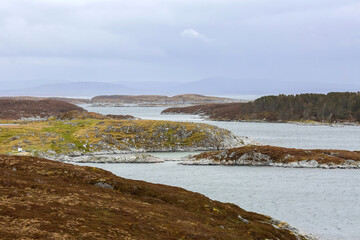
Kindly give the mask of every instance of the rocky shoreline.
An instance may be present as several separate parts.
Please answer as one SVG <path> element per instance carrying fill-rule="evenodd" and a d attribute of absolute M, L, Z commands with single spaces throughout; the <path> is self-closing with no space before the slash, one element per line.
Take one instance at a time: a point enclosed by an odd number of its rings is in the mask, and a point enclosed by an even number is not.
<path fill-rule="evenodd" d="M 27 154 L 37 156 L 44 156 L 44 152 L 50 155 L 54 155 L 58 154 L 67 155 L 71 157 L 85 155 L 100 155 L 130 153 L 157 152 L 188 152 L 217 150 L 243 146 L 249 144 L 256 144 L 252 139 L 245 137 L 239 137 L 234 135 L 230 131 L 206 124 L 163 121 L 141 120 L 94 119 L 77 119 L 73 120 L 52 120 L 37 122 L 27 122 L 17 125 L 7 125 L 1 126 L 2 137 L 0 139 L 0 152 L 4 154 Z"/>
<path fill-rule="evenodd" d="M 219 162 L 208 159 L 194 160 L 194 158 L 187 158 L 182 160 L 179 164 L 184 165 L 216 165 L 239 166 L 256 166 L 273 167 L 296 168 L 311 168 L 334 169 L 360 169 L 360 164 L 350 160 L 346 163 L 340 165 L 334 164 L 320 164 L 315 160 L 305 160 L 297 162 L 289 163 L 275 163 L 271 162 L 267 163 L 259 163 L 251 161 L 246 160 L 232 161 L 225 161 Z"/>
<path fill-rule="evenodd" d="M 266 146 L 246 146 L 244 147 L 231 149 L 220 151 L 202 153 L 197 155 L 184 157 L 179 164 L 186 165 L 215 165 L 238 166 L 263 166 L 274 167 L 297 168 L 311 168 L 334 169 L 360 169 L 360 152 L 356 152 L 337 150 L 312 150 L 290 149 L 278 147 Z"/>
<path fill-rule="evenodd" d="M 199 112 L 188 113 L 184 112 L 177 112 L 165 111 L 168 109 L 166 109 L 160 114 L 165 115 L 190 115 L 199 116 L 201 119 L 209 121 L 226 122 L 234 122 L 255 123 L 285 123 L 298 125 L 313 126 L 326 126 L 335 127 L 356 126 L 360 126 L 360 122 L 329 122 L 311 121 L 307 120 L 291 121 L 283 120 L 269 121 L 260 119 L 244 120 L 235 119 L 221 118 L 217 118 L 215 119 L 208 116 L 203 113 Z"/>
<path fill-rule="evenodd" d="M 61 160 L 78 163 L 163 163 L 164 161 L 163 159 L 153 156 L 149 154 L 122 154 L 120 155 L 87 155 L 78 157 L 64 158 Z"/>
<path fill-rule="evenodd" d="M 57 154 L 51 150 L 46 152 L 38 152 L 35 156 L 50 160 L 62 162 L 85 163 L 162 163 L 166 161 L 161 158 L 152 155 L 148 153 L 143 152 L 113 151 L 115 152 L 108 151 L 110 152 L 96 152 L 89 154 L 76 153 L 66 154 Z"/>

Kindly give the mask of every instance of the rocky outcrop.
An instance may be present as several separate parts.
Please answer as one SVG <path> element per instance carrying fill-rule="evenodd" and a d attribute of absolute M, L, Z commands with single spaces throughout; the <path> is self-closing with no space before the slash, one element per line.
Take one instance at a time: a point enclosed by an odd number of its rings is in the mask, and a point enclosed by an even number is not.
<path fill-rule="evenodd" d="M 94 119 L 101 119 L 99 120 L 108 119 L 112 119 L 127 120 L 136 119 L 136 118 L 130 115 L 115 115 L 111 114 L 107 115 L 103 115 L 98 113 L 85 111 L 73 110 L 57 116 L 57 119 L 62 120 L 67 120 Z"/>
<path fill-rule="evenodd" d="M 140 239 L 146 240 L 159 239 L 177 240 L 182 239 L 215 239 L 220 240 L 255 239 L 303 240 L 314 238 L 303 235 L 289 225 L 266 216 L 246 211 L 235 205 L 214 201 L 200 194 L 191 192 L 180 188 L 125 179 L 116 176 L 109 172 L 93 167 L 83 167 L 31 157 L 0 156 L 0 235 L 3 240 L 22 239 Z"/>
<path fill-rule="evenodd" d="M 100 155 L 84 156 L 72 158 L 71 161 L 79 163 L 162 163 L 165 161 L 160 158 L 147 154 L 124 154 L 120 155 Z"/>
<path fill-rule="evenodd" d="M 141 119 L 136 117 L 135 117 L 131 115 L 121 115 L 107 114 L 106 116 L 111 119 L 124 120 L 130 120 Z"/>
<path fill-rule="evenodd" d="M 137 154 L 121 153 L 114 154 L 101 152 L 93 153 L 83 154 L 79 152 L 75 152 L 67 154 L 58 154 L 52 151 L 45 152 L 37 152 L 37 156 L 51 160 L 64 162 L 87 163 L 163 163 L 164 161 L 163 159 L 153 156 L 149 154 L 141 153 Z"/>
<path fill-rule="evenodd" d="M 185 152 L 196 151 L 218 150 L 241 146 L 255 143 L 249 138 L 236 136 L 229 131 L 215 126 L 205 124 L 146 120 L 126 120 L 104 119 L 91 119 L 88 118 L 79 120 L 53 120 L 38 122 L 28 122 L 14 126 L 10 125 L 6 126 L 1 126 L 2 137 L 0 137 L 0 153 L 12 154 L 17 153 L 19 148 L 23 151 L 33 155 L 50 150 L 58 154 L 73 156 L 77 156 L 98 153 L 103 154 L 112 154 L 142 152 L 164 152 L 181 151 Z"/>
<path fill-rule="evenodd" d="M 180 164 L 189 165 L 227 165 L 250 166 L 269 166 L 280 167 L 303 168 L 323 168 L 327 169 L 342 168 L 347 168 L 356 169 L 360 168 L 360 152 L 356 152 L 340 150 L 310 150 L 292 149 L 268 146 L 244 146 L 246 147 L 235 148 L 222 151 L 208 152 L 193 156 L 189 156 L 183 159 L 184 161 Z"/>

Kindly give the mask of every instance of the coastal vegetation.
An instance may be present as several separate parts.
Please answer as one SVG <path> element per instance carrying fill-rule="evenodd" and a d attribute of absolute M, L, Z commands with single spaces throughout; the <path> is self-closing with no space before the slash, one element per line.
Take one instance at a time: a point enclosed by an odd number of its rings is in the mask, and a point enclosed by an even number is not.
<path fill-rule="evenodd" d="M 288 148 L 269 146 L 259 146 L 249 145 L 247 146 L 218 151 L 205 152 L 194 156 L 188 157 L 182 164 L 209 165 L 235 165 L 258 166 L 296 167 L 313 168 L 360 168 L 360 151 L 330 150 L 322 149 L 308 150 Z"/>
<path fill-rule="evenodd" d="M 0 155 L 0 188 L 1 192 L 0 203 L 0 233 L 1 239 L 106 239 L 150 239 L 210 239 L 223 240 L 242 239 L 246 240 L 255 239 L 301 240 L 314 238 L 302 235 L 295 229 L 285 223 L 260 214 L 249 212 L 233 204 L 214 201 L 200 194 L 191 192 L 180 188 L 126 179 L 118 177 L 111 173 L 94 167 L 84 167 L 32 157 Z"/>
<path fill-rule="evenodd" d="M 75 104 L 83 104 L 90 103 L 90 99 L 82 98 L 78 98 L 60 97 L 43 97 L 25 96 L 2 96 L 1 95 L 0 100 L 24 100 L 35 101 L 46 100 L 50 100 L 61 101 L 70 103 Z"/>
<path fill-rule="evenodd" d="M 59 154 L 77 154 L 97 152 L 107 152 L 112 153 L 122 151 L 132 152 L 141 151 L 190 151 L 194 149 L 199 150 L 211 150 L 222 149 L 239 145 L 244 144 L 241 139 L 233 135 L 230 131 L 206 124 L 145 120 L 129 120 L 86 118 L 87 119 L 63 120 L 52 119 L 45 121 L 38 121 L 34 122 L 24 121 L 16 121 L 17 125 L 10 125 L 0 126 L 0 153 L 12 154 L 17 153 L 19 148 L 24 152 L 34 155 L 38 152 L 45 152 L 50 151 Z M 7 123 L 15 123 L 11 121 Z"/>
<path fill-rule="evenodd" d="M 332 123 L 333 122 L 343 122 L 360 123 L 360 93 L 342 92 L 333 92 L 326 94 L 307 94 L 289 95 L 267 96 L 259 98 L 252 102 L 244 103 L 234 103 L 212 104 L 199 105 L 180 108 L 169 108 L 163 111 L 164 114 L 199 114 L 204 115 L 213 120 L 236 121 L 252 121 L 256 120 L 263 121 L 311 121 Z"/>
<path fill-rule="evenodd" d="M 52 116 L 56 116 L 60 114 L 63 114 L 69 111 L 77 110 L 78 111 L 86 111 L 83 109 L 73 104 L 67 102 L 54 100 L 18 100 L 0 99 L 0 119 L 15 120 L 19 119 L 34 118 L 47 118 Z"/>

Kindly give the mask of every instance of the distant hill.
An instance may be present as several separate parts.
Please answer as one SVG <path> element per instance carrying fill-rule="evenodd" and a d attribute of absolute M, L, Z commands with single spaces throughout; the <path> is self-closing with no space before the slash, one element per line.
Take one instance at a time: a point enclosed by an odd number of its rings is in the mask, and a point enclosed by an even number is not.
<path fill-rule="evenodd" d="M 30 88 L 19 89 L 9 90 L 4 90 L 0 91 L 0 95 L 5 96 L 45 96 L 50 97 L 54 96 L 61 97 L 90 97 L 102 94 L 114 94 L 134 92 L 133 90 L 126 87 L 120 84 L 112 83 L 90 82 L 75 82 L 71 83 L 67 83 L 49 84 L 37 86 Z"/>
<path fill-rule="evenodd" d="M 38 100 L 36 101 L 43 100 L 53 100 L 67 102 L 75 104 L 83 104 L 90 103 L 90 99 L 77 98 L 53 97 L 41 97 L 23 96 L 15 96 L 11 97 L 0 97 L 0 100 Z"/>
<path fill-rule="evenodd" d="M 246 100 L 231 99 L 219 97 L 207 96 L 196 94 L 183 94 L 170 97 L 163 95 L 104 95 L 96 96 L 91 99 L 77 98 L 55 97 L 38 97 L 26 96 L 0 97 L 0 100 L 34 100 L 38 101 L 43 100 L 54 100 L 66 102 L 74 104 L 92 104 L 98 106 L 119 106 L 128 104 L 132 104 L 142 106 L 164 106 L 169 105 L 173 106 L 178 105 L 191 105 L 195 104 L 216 103 L 241 102 Z"/>
<path fill-rule="evenodd" d="M 175 90 L 183 93 L 191 91 L 192 93 L 214 95 L 251 95 L 288 94 L 311 93 L 326 93 L 334 91 L 340 92 L 341 91 L 356 91 L 360 89 L 360 85 L 348 85 L 341 83 L 327 83 L 326 85 L 322 83 L 304 81 L 300 82 L 282 81 L 270 79 L 242 78 L 216 77 L 212 77 L 196 81 L 184 83 L 177 85 Z"/>
<path fill-rule="evenodd" d="M 0 90 L 0 96 L 43 96 L 50 97 L 54 96 L 59 97 L 91 97 L 101 95 L 175 95 L 189 93 L 205 95 L 224 96 L 255 95 L 283 94 L 316 93 L 321 93 L 347 91 L 358 91 L 360 88 L 360 83 L 357 85 L 349 85 L 342 83 L 326 83 L 308 82 L 305 80 L 300 82 L 282 81 L 271 79 L 241 78 L 233 78 L 221 77 L 212 77 L 196 81 L 186 82 L 175 82 L 169 81 L 165 82 L 157 81 L 119 81 L 115 83 L 99 82 L 71 82 L 41 85 L 28 88 L 22 88 L 6 90 Z"/>
<path fill-rule="evenodd" d="M 42 100 L 38 101 L 34 100 L 10 100 L 2 99 L 0 102 L 0 119 L 6 119 L 17 120 L 23 118 L 31 118 L 38 117 L 45 118 L 53 116 L 70 111 L 75 110 L 81 111 L 85 111 L 85 110 L 73 104 L 61 101 L 49 100 Z"/>
<path fill-rule="evenodd" d="M 252 102 L 246 103 L 234 103 L 214 104 L 200 105 L 178 108 L 169 108 L 163 111 L 163 113 L 172 114 L 170 113 L 181 114 L 202 114 L 214 120 L 239 121 L 265 120 L 266 121 L 294 121 L 309 120 L 323 122 L 360 122 L 360 93 L 348 93 L 350 92 L 338 93 L 335 92 L 327 94 L 308 94 L 290 95 L 266 96 L 259 98 Z"/>
<path fill-rule="evenodd" d="M 113 104 L 117 105 L 126 104 L 149 105 L 177 105 L 192 104 L 215 103 L 235 102 L 239 102 L 239 100 L 232 99 L 228 98 L 223 98 L 217 97 L 207 96 L 196 94 L 181 94 L 183 95 L 178 95 L 170 97 L 163 95 L 107 95 L 97 96 L 91 99 L 91 103 L 98 104 L 105 104 L 109 105 Z"/>

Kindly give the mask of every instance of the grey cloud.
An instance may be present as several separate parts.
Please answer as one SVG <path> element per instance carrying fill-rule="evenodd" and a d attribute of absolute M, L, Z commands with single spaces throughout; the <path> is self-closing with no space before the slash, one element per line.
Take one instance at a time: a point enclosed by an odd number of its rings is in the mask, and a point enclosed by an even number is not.
<path fill-rule="evenodd" d="M 356 0 L 315 0 L 311 1 L 297 0 L 240 0 L 128 0 L 124 1 L 112 0 L 14 0 L 0 2 L 0 70 L 2 74 L 0 81 L 11 81 L 41 79 L 72 81 L 84 81 L 89 79 L 97 81 L 143 80 L 178 81 L 190 81 L 212 76 L 224 76 L 244 78 L 262 78 L 286 81 L 316 81 L 324 83 L 328 81 L 344 81 L 356 83 L 360 74 L 359 66 L 360 62 L 360 32 L 356 30 L 360 24 L 360 3 Z"/>

